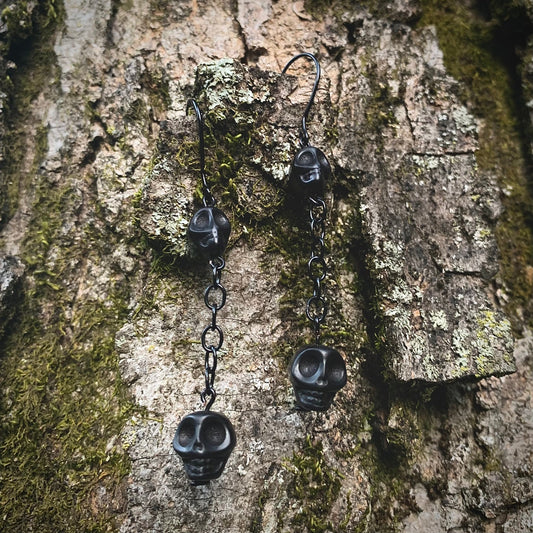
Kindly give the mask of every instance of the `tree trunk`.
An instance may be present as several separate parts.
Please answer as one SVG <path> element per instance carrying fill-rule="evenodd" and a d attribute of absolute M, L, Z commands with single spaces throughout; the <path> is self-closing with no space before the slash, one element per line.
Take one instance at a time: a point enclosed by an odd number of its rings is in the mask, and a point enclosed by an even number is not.
<path fill-rule="evenodd" d="M 524 532 L 533 531 L 533 321 L 533 261 L 530 104 L 533 99 L 533 4 L 528 0 L 471 2 L 426 0 L 303 2 L 107 0 L 48 0 L 40 2 L 2 2 L 2 111 L 0 305 L 1 530 L 5 531 L 236 532 Z M 188 223 L 202 203 L 197 121 L 185 104 L 194 97 L 205 117 L 206 180 L 211 193 L 232 224 L 221 280 L 228 299 L 216 317 L 221 335 L 213 410 L 225 414 L 234 426 L 238 441 L 221 476 L 205 485 L 192 486 L 171 441 L 183 416 L 202 409 L 206 352 L 200 337 L 213 318 L 203 291 L 213 280 L 208 260 L 196 253 L 187 236 Z M 303 57 L 282 75 L 282 67 L 299 52 L 312 52 L 319 59 L 323 75 L 307 121 L 310 143 L 325 152 L 333 170 L 323 195 L 327 209 L 324 252 L 327 271 L 306 271 L 312 248 L 308 207 L 287 183 L 291 161 L 300 147 L 301 121 L 315 79 L 314 63 Z M 319 284 L 328 306 L 319 342 L 342 353 L 349 378 L 327 411 L 304 411 L 297 406 L 287 368 L 297 349 L 316 342 L 313 325 L 306 317 L 306 302 Z"/>

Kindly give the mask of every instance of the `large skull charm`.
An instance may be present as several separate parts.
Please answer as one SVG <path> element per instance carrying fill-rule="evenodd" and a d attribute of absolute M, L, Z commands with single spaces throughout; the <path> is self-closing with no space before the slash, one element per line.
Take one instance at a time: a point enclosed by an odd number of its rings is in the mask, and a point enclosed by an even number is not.
<path fill-rule="evenodd" d="M 295 393 L 297 403 L 303 410 L 326 411 L 330 406 L 336 393 L 346 384 L 347 378 L 346 366 L 343 358 L 337 350 L 321 345 L 315 345 L 302 348 L 293 358 L 290 365 L 290 377 Z"/>
<path fill-rule="evenodd" d="M 231 226 L 229 221 L 225 214 L 219 209 L 215 207 L 203 207 L 194 214 L 189 225 L 188 230 L 189 238 L 201 255 L 206 256 L 211 259 L 221 256 L 226 248 L 231 230 Z"/>
<path fill-rule="evenodd" d="M 304 146 L 295 156 L 290 170 L 289 179 L 291 185 L 295 192 L 300 195 L 313 196 L 322 195 L 325 183 L 329 178 L 331 174 L 331 167 L 325 155 L 320 149 L 310 146 Z"/>
<path fill-rule="evenodd" d="M 230 421 L 221 413 L 206 411 L 198 411 L 187 415 L 183 418 L 178 426 L 173 442 L 174 449 L 182 458 L 186 473 L 193 485 L 206 485 L 210 480 L 218 478 L 222 473 L 226 463 L 236 443 L 236 437 L 234 429 Z"/>

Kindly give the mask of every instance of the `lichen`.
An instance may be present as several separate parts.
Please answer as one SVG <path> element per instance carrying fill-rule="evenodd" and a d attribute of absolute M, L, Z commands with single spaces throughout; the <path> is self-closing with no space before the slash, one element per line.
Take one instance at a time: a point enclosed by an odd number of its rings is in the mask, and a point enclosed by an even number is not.
<path fill-rule="evenodd" d="M 500 314 L 488 309 L 478 311 L 474 324 L 470 327 L 458 327 L 453 330 L 452 337 L 452 349 L 454 353 L 452 376 L 460 376 L 463 371 L 473 365 L 475 376 L 482 377 L 491 374 L 500 374 L 503 368 L 513 368 L 513 362 L 510 355 L 512 351 L 512 330 L 510 321 Z M 502 355 L 504 364 L 502 366 Z"/>
<path fill-rule="evenodd" d="M 248 87 L 244 81 L 244 77 L 241 70 L 238 69 L 235 60 L 224 58 L 213 62 L 198 66 L 198 75 L 203 79 L 208 81 L 203 88 L 203 92 L 208 112 L 212 118 L 214 113 L 221 113 L 228 108 L 228 103 L 238 107 L 244 104 L 252 104 L 254 101 L 254 94 Z M 253 124 L 255 118 L 248 114 L 241 113 L 232 116 L 237 124 Z"/>
<path fill-rule="evenodd" d="M 449 326 L 446 313 L 442 310 L 436 310 L 429 313 L 429 319 L 433 328 L 442 330 L 447 331 Z"/>
<path fill-rule="evenodd" d="M 506 318 L 499 316 L 494 312 L 490 310 L 483 310 L 478 313 L 477 323 L 478 327 L 476 334 L 475 345 L 477 349 L 477 354 L 474 361 L 476 367 L 477 375 L 483 376 L 489 373 L 494 373 L 494 370 L 500 366 L 496 362 L 501 354 L 499 350 L 495 348 L 495 337 L 508 345 L 505 354 L 511 353 L 512 337 L 512 330 L 510 321 Z M 507 361 L 508 365 L 513 365 L 509 355 Z"/>
<path fill-rule="evenodd" d="M 191 211 L 190 207 L 191 198 L 183 193 L 180 187 L 176 186 L 169 190 L 167 185 L 163 190 L 155 193 L 156 198 L 149 200 L 146 216 L 147 219 L 143 227 L 148 233 L 150 238 L 157 241 L 164 253 L 179 257 L 187 255 L 189 251 L 187 232 Z M 150 192 L 152 186 L 157 189 L 159 177 L 172 175 L 173 169 L 166 160 L 162 159 L 150 169 L 144 181 L 144 185 L 140 190 L 137 205 L 143 205 L 143 197 Z"/>

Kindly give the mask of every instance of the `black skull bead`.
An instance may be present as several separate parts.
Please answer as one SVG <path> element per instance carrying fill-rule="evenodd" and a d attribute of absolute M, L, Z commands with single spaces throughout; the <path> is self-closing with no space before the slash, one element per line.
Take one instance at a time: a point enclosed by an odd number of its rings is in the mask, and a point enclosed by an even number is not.
<path fill-rule="evenodd" d="M 289 176 L 289 181 L 292 188 L 297 195 L 312 196 L 322 196 L 326 181 L 331 177 L 331 167 L 325 155 L 320 149 L 310 146 L 305 146 L 298 151 L 293 160 Z"/>
<path fill-rule="evenodd" d="M 335 395 L 347 383 L 347 375 L 345 361 L 337 350 L 321 345 L 303 347 L 293 358 L 290 365 L 290 378 L 295 392 L 296 402 L 303 410 L 324 411 L 330 407 Z"/>
<path fill-rule="evenodd" d="M 186 415 L 181 421 L 177 428 L 173 442 L 173 448 L 183 461 L 186 473 L 192 485 L 206 485 L 210 480 L 217 479 L 221 475 L 228 459 L 236 443 L 236 434 L 230 421 L 221 413 L 206 411 L 198 411 Z"/>
<path fill-rule="evenodd" d="M 188 235 L 196 250 L 203 256 L 213 259 L 222 255 L 227 245 L 231 230 L 231 225 L 225 214 L 219 208 L 208 206 L 200 209 L 194 214 L 188 228 Z"/>

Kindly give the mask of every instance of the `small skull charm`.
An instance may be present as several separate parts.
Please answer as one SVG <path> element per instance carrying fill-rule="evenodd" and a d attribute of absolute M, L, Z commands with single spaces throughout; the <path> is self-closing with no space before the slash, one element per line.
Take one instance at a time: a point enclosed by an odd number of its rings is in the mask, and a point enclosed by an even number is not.
<path fill-rule="evenodd" d="M 298 406 L 305 410 L 324 411 L 330 407 L 335 395 L 347 382 L 346 366 L 343 358 L 337 350 L 321 345 L 306 346 L 294 355 L 290 365 L 290 378 L 293 385 Z"/>
<path fill-rule="evenodd" d="M 222 473 L 226 463 L 236 443 L 236 437 L 234 429 L 230 421 L 221 413 L 206 411 L 198 411 L 187 415 L 180 421 L 173 442 L 173 448 L 183 461 L 186 473 L 192 485 L 205 485 L 211 480 L 219 477 Z"/>
<path fill-rule="evenodd" d="M 228 242 L 231 230 L 231 225 L 225 214 L 219 208 L 208 206 L 199 209 L 193 216 L 188 228 L 188 234 L 191 241 L 200 254 L 212 259 L 222 255 Z"/>
<path fill-rule="evenodd" d="M 320 149 L 310 146 L 305 146 L 299 150 L 294 159 L 291 168 L 289 176 L 290 185 L 297 194 L 309 196 L 322 196 L 325 184 L 331 174 L 331 167 L 325 155 Z"/>

